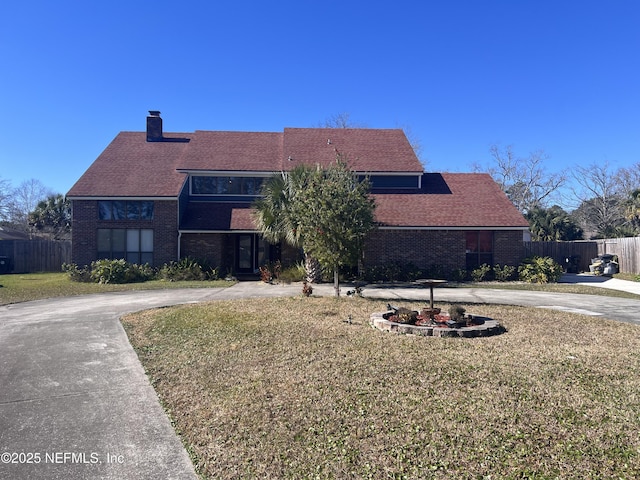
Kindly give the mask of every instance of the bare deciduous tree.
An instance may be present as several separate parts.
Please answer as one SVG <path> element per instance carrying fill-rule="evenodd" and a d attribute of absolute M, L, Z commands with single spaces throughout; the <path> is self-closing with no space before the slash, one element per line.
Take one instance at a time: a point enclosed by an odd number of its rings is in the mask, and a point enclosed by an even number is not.
<path fill-rule="evenodd" d="M 320 128 L 366 128 L 368 127 L 364 124 L 357 123 L 352 120 L 348 112 L 342 112 L 337 114 L 336 114 L 329 117 L 319 124 Z"/>
<path fill-rule="evenodd" d="M 549 158 L 547 154 L 541 150 L 533 152 L 527 157 L 517 157 L 511 145 L 503 149 L 496 145 L 490 147 L 490 152 L 493 159 L 493 164 L 484 170 L 491 174 L 494 179 L 502 188 L 514 204 L 521 212 L 526 213 L 535 208 L 545 208 L 559 196 L 561 189 L 566 183 L 567 177 L 565 172 L 554 173 L 547 171 L 544 164 Z M 482 170 L 476 164 L 474 170 Z"/>
<path fill-rule="evenodd" d="M 11 183 L 7 180 L 0 178 L 0 221 L 9 221 L 10 210 L 11 202 Z"/>
<path fill-rule="evenodd" d="M 615 174 L 618 185 L 618 193 L 625 198 L 631 196 L 634 192 L 640 188 L 640 162 L 639 162 L 630 167 L 623 167 L 617 170 Z"/>
<path fill-rule="evenodd" d="M 422 143 L 409 126 L 399 127 L 404 131 L 405 135 L 417 158 L 426 166 L 426 161 L 423 157 L 424 151 Z"/>
<path fill-rule="evenodd" d="M 8 220 L 16 228 L 30 233 L 31 229 L 29 223 L 29 213 L 35 209 L 40 201 L 44 200 L 48 197 L 55 194 L 40 181 L 36 179 L 30 179 L 23 182 L 11 192 L 11 197 L 9 201 L 9 207 Z"/>
<path fill-rule="evenodd" d="M 625 212 L 624 198 L 620 193 L 620 186 L 617 176 L 611 169 L 609 162 L 595 163 L 585 167 L 581 166 L 575 167 L 573 175 L 576 185 L 574 192 L 575 197 L 580 201 L 580 205 L 574 213 L 583 225 L 584 230 L 592 235 L 603 237 L 616 236 L 616 230 L 624 224 Z"/>

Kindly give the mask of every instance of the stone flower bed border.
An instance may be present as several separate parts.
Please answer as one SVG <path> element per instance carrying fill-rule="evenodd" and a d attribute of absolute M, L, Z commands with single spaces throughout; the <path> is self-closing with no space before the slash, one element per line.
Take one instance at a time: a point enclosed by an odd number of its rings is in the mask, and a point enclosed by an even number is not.
<path fill-rule="evenodd" d="M 398 323 L 387 320 L 382 316 L 390 312 L 373 312 L 370 317 L 370 322 L 371 326 L 380 330 L 402 334 L 409 334 L 425 336 L 444 337 L 462 337 L 466 338 L 492 336 L 506 332 L 506 329 L 497 321 L 488 317 L 473 316 L 476 318 L 480 318 L 485 321 L 480 325 L 476 325 L 465 327 L 453 328 L 442 326 L 436 326 L 426 325 L 422 326 Z"/>

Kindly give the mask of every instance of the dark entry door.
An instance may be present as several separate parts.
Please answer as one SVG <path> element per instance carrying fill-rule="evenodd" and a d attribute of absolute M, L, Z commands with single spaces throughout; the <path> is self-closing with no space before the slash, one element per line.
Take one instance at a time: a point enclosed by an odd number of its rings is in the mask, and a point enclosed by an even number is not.
<path fill-rule="evenodd" d="M 250 274 L 258 272 L 260 266 L 280 259 L 280 245 L 272 245 L 264 241 L 260 235 L 249 233 L 237 234 L 236 253 L 236 263 L 235 267 L 238 274 Z"/>
<path fill-rule="evenodd" d="M 236 259 L 236 268 L 238 273 L 253 273 L 258 268 L 255 264 L 255 249 L 254 244 L 255 238 L 255 234 L 238 234 L 237 240 Z"/>

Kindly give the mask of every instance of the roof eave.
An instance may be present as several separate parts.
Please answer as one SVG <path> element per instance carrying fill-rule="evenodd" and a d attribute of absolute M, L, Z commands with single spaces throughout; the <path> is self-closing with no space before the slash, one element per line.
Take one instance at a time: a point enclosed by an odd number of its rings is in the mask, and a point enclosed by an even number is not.
<path fill-rule="evenodd" d="M 511 231 L 517 230 L 522 231 L 529 231 L 529 226 L 448 226 L 444 225 L 432 226 L 402 226 L 382 225 L 377 228 L 383 230 L 445 230 L 454 231 L 477 230 L 488 230 Z"/>
<path fill-rule="evenodd" d="M 111 196 L 109 195 L 67 195 L 66 198 L 73 201 L 78 200 L 128 200 L 153 201 L 177 201 L 179 196 L 138 196 L 132 195 L 128 196 L 116 195 Z"/>

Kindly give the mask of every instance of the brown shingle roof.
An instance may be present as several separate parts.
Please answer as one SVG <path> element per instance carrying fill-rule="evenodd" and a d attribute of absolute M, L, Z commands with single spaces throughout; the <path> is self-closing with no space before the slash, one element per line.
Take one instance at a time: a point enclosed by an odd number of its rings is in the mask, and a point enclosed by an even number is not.
<path fill-rule="evenodd" d="M 410 172 L 421 173 L 424 169 L 416 156 L 403 131 L 399 129 L 356 129 L 304 128 L 285 128 L 283 150 L 285 161 L 282 170 L 288 170 L 300 164 L 318 164 L 326 166 L 336 160 L 336 152 L 346 155 L 349 161 L 349 165 L 352 170 L 362 172 Z"/>
<path fill-rule="evenodd" d="M 517 228 L 528 228 L 528 222 L 509 200 L 489 174 L 467 173 L 430 173 L 423 176 L 422 190 L 416 193 L 373 193 L 376 204 L 376 219 L 382 227 L 452 228 L 512 227 Z"/>
<path fill-rule="evenodd" d="M 196 131 L 184 156 L 181 160 L 179 168 L 185 170 L 197 170 L 248 171 L 269 172 L 281 170 L 283 133 L 248 132 L 200 131 Z"/>
<path fill-rule="evenodd" d="M 381 227 L 394 228 L 435 228 L 439 229 L 454 228 L 513 228 L 517 229 L 528 228 L 528 223 L 488 174 L 439 173 L 430 173 L 423 176 L 422 189 L 418 191 L 406 191 L 402 193 L 372 193 L 376 203 L 375 217 Z M 188 207 L 180 228 L 184 230 L 257 230 L 252 220 L 253 210 L 249 203 L 191 202 Z"/>
<path fill-rule="evenodd" d="M 166 133 L 164 142 L 146 142 L 146 132 L 121 132 L 102 153 L 69 191 L 68 196 L 177 196 L 185 179 L 184 171 L 238 171 L 273 172 L 292 169 L 301 163 L 327 165 L 335 160 L 337 151 L 348 155 L 351 168 L 363 172 L 422 172 L 422 167 L 401 130 L 301 128 L 285 128 L 284 133 L 253 132 L 197 131 L 189 134 Z"/>
<path fill-rule="evenodd" d="M 347 155 L 352 169 L 363 172 L 399 172 L 422 173 L 422 167 L 401 130 L 345 129 L 308 129 L 286 128 L 283 133 L 197 131 L 191 134 L 165 134 L 165 142 L 146 142 L 146 132 L 121 132 L 109 145 L 69 191 L 70 197 L 178 197 L 187 176 L 180 171 L 246 171 L 267 172 L 291 169 L 301 163 L 327 165 L 335 160 L 336 150 Z M 527 222 L 488 174 L 432 174 L 423 174 L 421 191 L 373 192 L 376 203 L 376 219 L 383 227 L 434 228 L 528 227 Z M 249 204 L 218 204 L 214 209 L 211 205 L 191 203 L 181 228 L 206 230 L 253 229 Z"/>
<path fill-rule="evenodd" d="M 176 171 L 189 144 L 183 141 L 146 142 L 146 132 L 120 132 L 68 192 L 68 196 L 111 196 L 174 197 L 178 195 L 185 180 L 185 175 Z M 167 134 L 167 138 L 189 138 L 191 134 Z"/>

